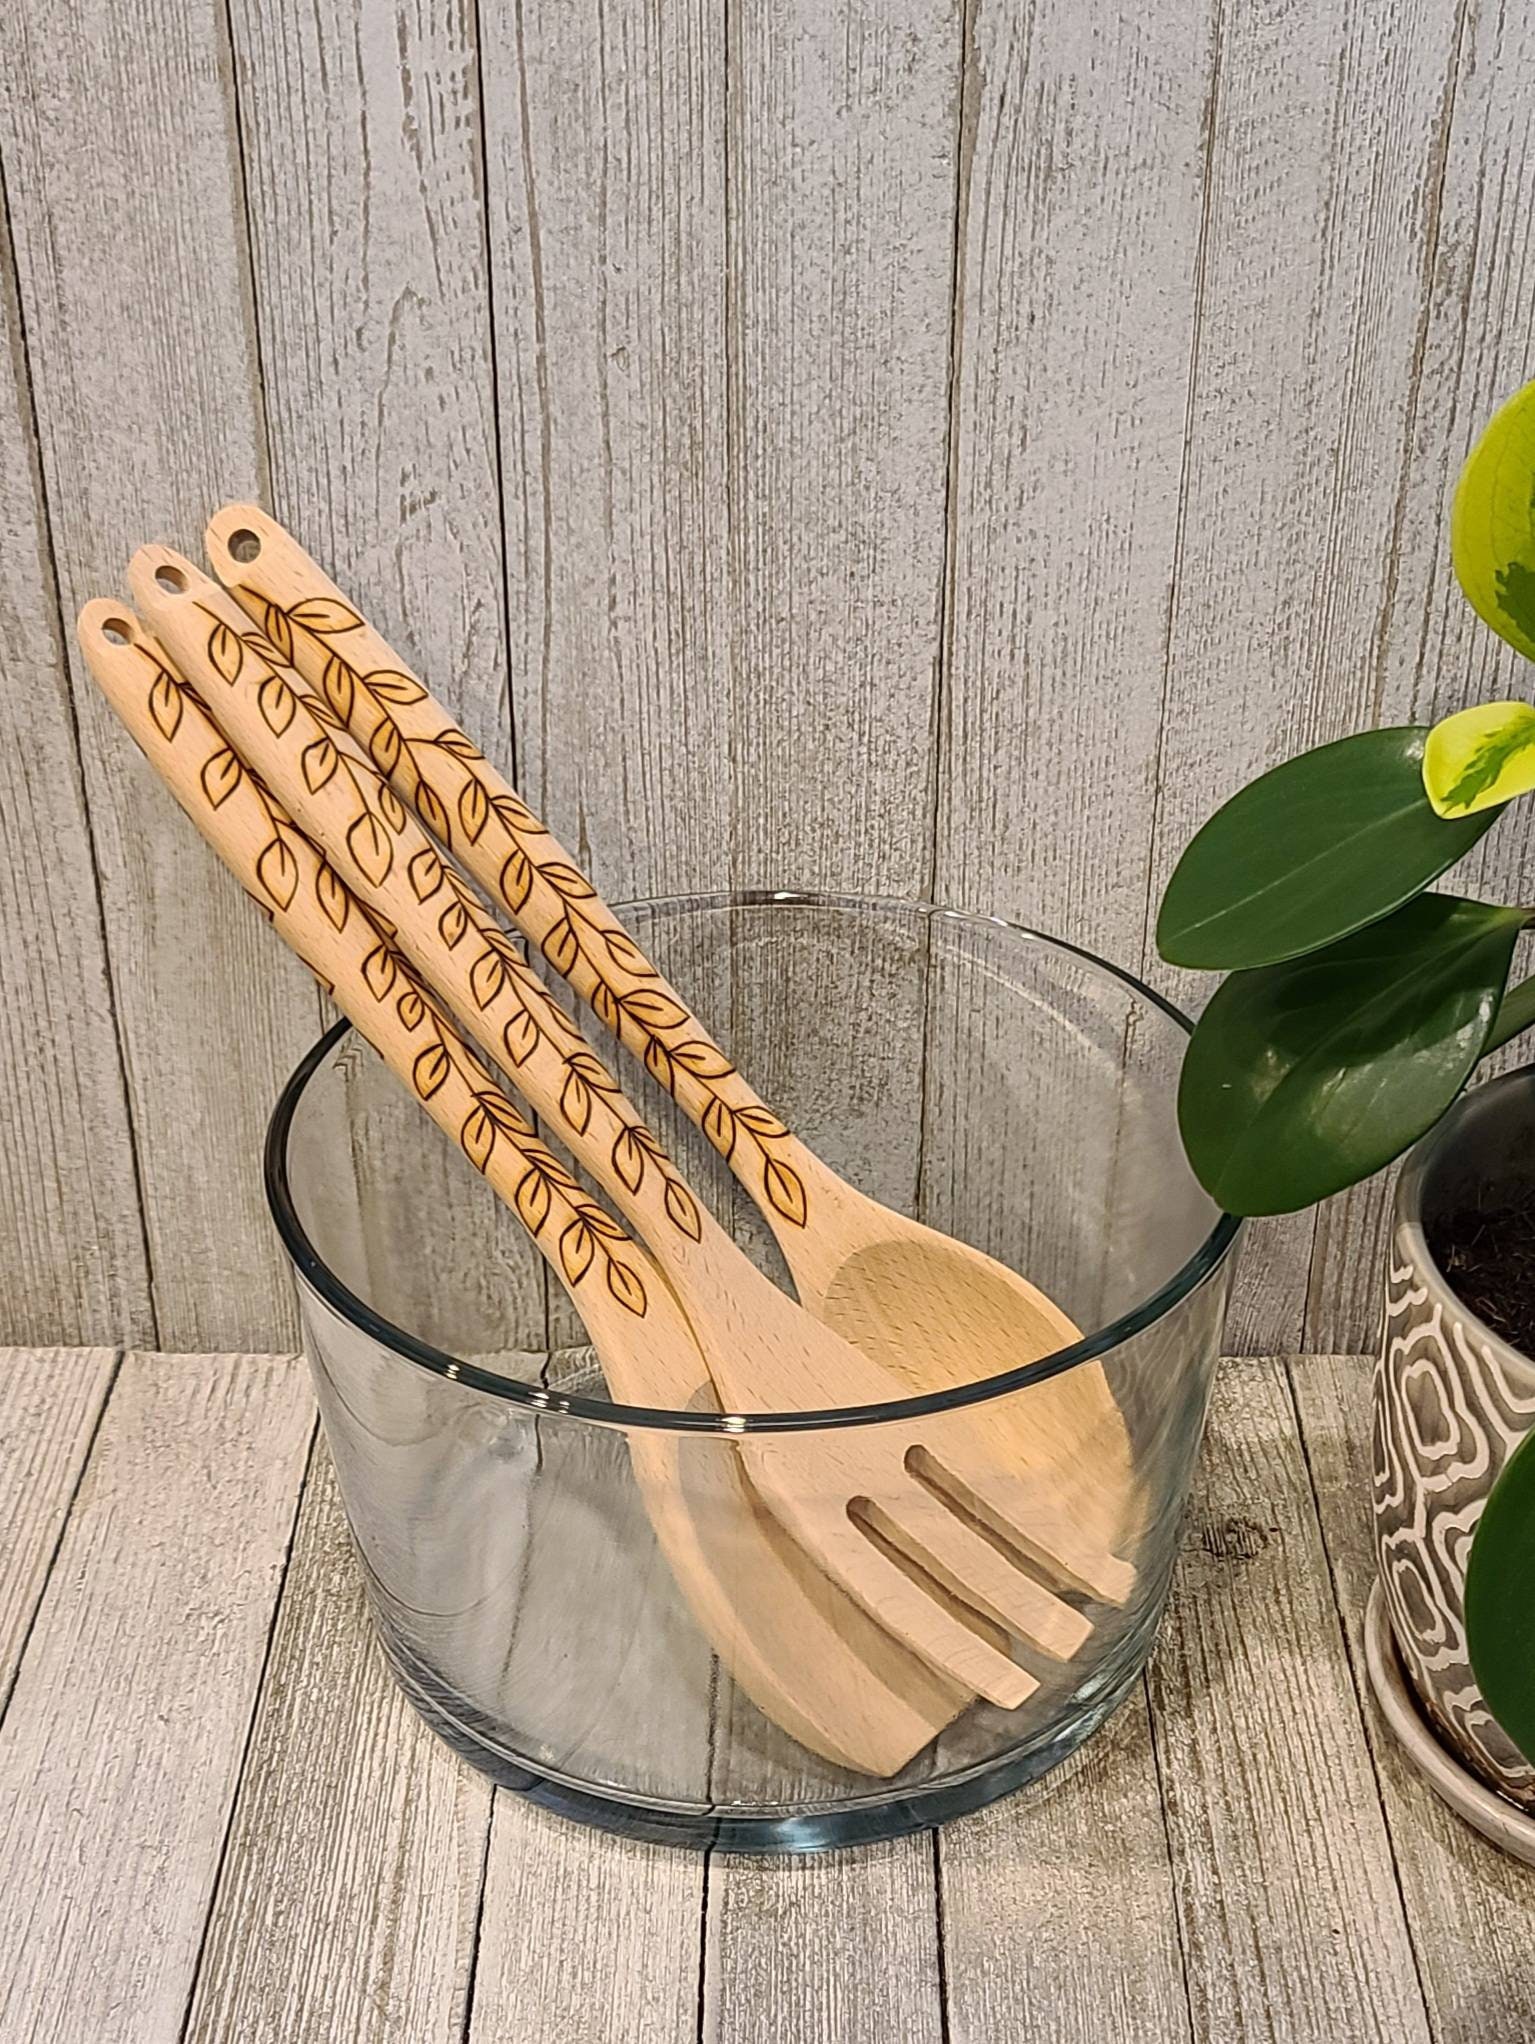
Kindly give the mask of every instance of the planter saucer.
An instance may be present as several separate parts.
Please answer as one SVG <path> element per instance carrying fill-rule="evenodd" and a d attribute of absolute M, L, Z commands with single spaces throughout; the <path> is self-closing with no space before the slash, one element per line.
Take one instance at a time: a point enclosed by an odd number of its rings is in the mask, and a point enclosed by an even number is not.
<path fill-rule="evenodd" d="M 1419 1709 L 1401 1664 L 1379 1581 L 1372 1586 L 1365 1615 L 1363 1638 L 1365 1659 L 1374 1695 L 1391 1730 L 1433 1791 L 1467 1823 L 1512 1856 L 1535 1866 L 1535 1814 L 1526 1813 L 1488 1787 L 1457 1761 L 1436 1737 Z"/>

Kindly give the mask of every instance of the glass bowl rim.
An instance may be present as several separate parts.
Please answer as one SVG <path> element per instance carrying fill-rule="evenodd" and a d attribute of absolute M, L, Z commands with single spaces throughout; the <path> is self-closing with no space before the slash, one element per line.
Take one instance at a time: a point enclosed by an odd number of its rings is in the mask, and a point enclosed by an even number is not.
<path fill-rule="evenodd" d="M 1239 1218 L 1221 1210 L 1208 1234 L 1182 1266 L 1144 1299 L 1092 1334 L 1033 1362 L 965 1385 L 878 1404 L 785 1412 L 716 1413 L 636 1406 L 554 1390 L 494 1372 L 443 1351 L 373 1311 L 317 1253 L 299 1217 L 287 1176 L 287 1139 L 307 1085 L 334 1047 L 357 1028 L 344 1016 L 322 1033 L 285 1081 L 267 1125 L 263 1159 L 265 1191 L 272 1219 L 297 1274 L 335 1312 L 371 1340 L 420 1368 L 531 1411 L 548 1412 L 597 1425 L 737 1437 L 747 1433 L 793 1433 L 913 1420 L 988 1402 L 1105 1356 L 1164 1317 L 1218 1270 L 1243 1226 Z M 616 904 L 616 911 L 708 911 L 735 907 L 808 906 L 856 912 L 894 911 L 976 928 L 997 927 L 1027 942 L 1072 955 L 1123 985 L 1190 1035 L 1192 1020 L 1137 976 L 1075 943 L 1000 916 L 961 911 L 909 898 L 833 893 L 812 890 L 739 888 L 633 899 Z"/>

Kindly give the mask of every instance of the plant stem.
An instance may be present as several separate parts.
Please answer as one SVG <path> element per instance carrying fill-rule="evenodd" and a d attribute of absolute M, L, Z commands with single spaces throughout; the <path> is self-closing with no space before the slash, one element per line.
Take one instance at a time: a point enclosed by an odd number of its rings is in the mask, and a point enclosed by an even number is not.
<path fill-rule="evenodd" d="M 1505 991 L 1482 1055 L 1489 1055 L 1535 1023 L 1535 976 L 1531 976 Z"/>

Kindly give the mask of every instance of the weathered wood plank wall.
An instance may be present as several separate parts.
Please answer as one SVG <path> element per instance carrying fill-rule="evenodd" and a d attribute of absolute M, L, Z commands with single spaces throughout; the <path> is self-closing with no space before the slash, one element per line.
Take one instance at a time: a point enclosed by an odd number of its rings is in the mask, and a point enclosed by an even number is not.
<path fill-rule="evenodd" d="M 615 892 L 759 881 L 928 894 L 1050 926 L 1193 996 L 1154 963 L 1148 932 L 1157 891 L 1192 824 L 1256 766 L 1375 718 L 1427 714 L 1502 681 L 1444 574 L 1445 504 L 1455 466 L 1493 399 L 1529 372 L 1535 277 L 1526 258 L 1532 27 L 1498 0 L 1186 1 L 1085 10 L 1062 0 L 608 2 L 355 0 L 348 6 L 17 0 L 0 74 L 0 666 L 6 873 L 0 888 L 0 1332 L 10 1339 L 264 1348 L 290 1337 L 289 1292 L 259 1195 L 259 1132 L 279 1079 L 312 1031 L 319 1007 L 118 740 L 68 646 L 67 619 L 146 535 L 191 546 L 215 502 L 256 491 L 351 578 Z M 1254 1234 L 1232 1346 L 1369 1346 L 1382 1193 Z M 1491 841 L 1482 880 L 1527 891 L 1535 862 L 1512 831 Z"/>

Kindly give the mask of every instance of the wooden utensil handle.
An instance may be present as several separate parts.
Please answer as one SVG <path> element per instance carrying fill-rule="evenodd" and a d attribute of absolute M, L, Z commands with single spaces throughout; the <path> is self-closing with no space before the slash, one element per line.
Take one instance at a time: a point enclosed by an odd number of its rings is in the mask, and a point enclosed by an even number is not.
<path fill-rule="evenodd" d="M 130 734 L 201 834 L 386 1063 L 516 1215 L 574 1297 L 590 1328 L 617 1310 L 644 1319 L 655 1275 L 642 1251 L 604 1210 L 594 1204 L 489 1076 L 413 971 L 319 851 L 232 747 L 164 649 L 126 606 L 98 598 L 80 612 L 77 633 L 90 670 Z"/>
<path fill-rule="evenodd" d="M 392 939 L 486 1052 L 514 1074 L 517 1089 L 563 1138 L 657 1253 L 666 1250 L 678 1263 L 718 1230 L 613 1076 L 425 832 L 330 708 L 249 624 L 235 598 L 170 549 L 152 546 L 136 553 L 128 574 L 139 610 L 192 684 L 205 689 L 217 721 L 239 753 L 317 845 L 352 892 L 387 922 Z"/>
<path fill-rule="evenodd" d="M 253 505 L 231 505 L 210 520 L 205 541 L 216 572 L 268 639 L 346 722 L 399 793 L 483 886 L 502 901 L 529 938 L 693 1119 L 747 1187 L 792 1259 L 794 1238 L 806 1227 L 817 1162 L 756 1094 L 674 988 L 660 975 L 566 851 L 414 675 L 281 525 Z"/>

